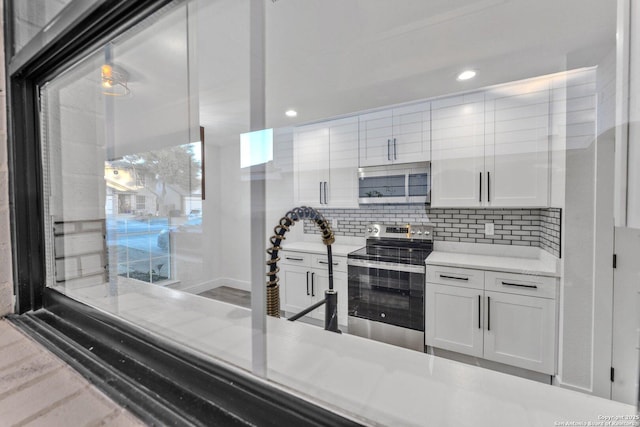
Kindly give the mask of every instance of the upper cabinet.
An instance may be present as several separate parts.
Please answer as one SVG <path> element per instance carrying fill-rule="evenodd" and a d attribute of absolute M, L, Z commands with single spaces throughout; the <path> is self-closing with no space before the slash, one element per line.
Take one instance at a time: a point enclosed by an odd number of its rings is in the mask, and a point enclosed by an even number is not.
<path fill-rule="evenodd" d="M 358 207 L 358 185 L 357 178 L 358 156 L 358 117 L 351 117 L 297 127 L 294 132 L 294 196 L 296 205 L 300 206 L 325 207 Z"/>
<path fill-rule="evenodd" d="M 550 90 L 549 79 L 541 78 L 499 86 L 483 92 L 468 94 L 432 101 L 432 207 L 546 207 L 549 203 L 549 186 Z"/>
<path fill-rule="evenodd" d="M 492 87 L 480 91 L 435 99 L 424 102 L 296 128 L 294 139 L 295 198 L 297 203 L 318 207 L 358 207 L 357 167 L 398 165 L 419 162 L 431 162 L 431 207 L 548 207 L 550 202 L 551 76 L 545 76 Z"/>
<path fill-rule="evenodd" d="M 360 167 L 429 161 L 431 158 L 430 154 L 431 144 L 430 132 L 431 120 L 431 106 L 429 101 L 422 103 L 359 115 L 359 163 Z"/>
<path fill-rule="evenodd" d="M 484 145 L 485 138 L 484 131 L 484 93 L 472 93 L 432 101 L 431 143 L 432 147 L 432 183 L 431 206 L 460 207 L 474 207 L 481 206 L 486 198 L 483 194 L 483 179 L 485 172 Z"/>
<path fill-rule="evenodd" d="M 487 173 L 487 202 L 489 206 L 512 207 L 544 207 L 549 205 L 550 93 L 550 79 L 546 78 L 501 86 L 487 91 L 485 101 L 485 166 Z"/>

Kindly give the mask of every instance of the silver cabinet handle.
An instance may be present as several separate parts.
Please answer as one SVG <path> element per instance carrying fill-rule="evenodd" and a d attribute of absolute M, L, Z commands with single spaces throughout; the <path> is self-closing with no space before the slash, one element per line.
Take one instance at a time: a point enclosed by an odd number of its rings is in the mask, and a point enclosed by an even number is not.
<path fill-rule="evenodd" d="M 319 264 L 323 264 L 327 265 L 330 264 L 326 261 L 318 261 Z M 340 263 L 335 262 L 333 263 L 331 264 L 335 266 L 336 266 Z"/>
<path fill-rule="evenodd" d="M 387 141 L 387 157 L 389 161 L 391 160 L 390 149 L 390 142 L 391 142 L 389 138 Z"/>
<path fill-rule="evenodd" d="M 487 299 L 488 299 L 487 311 L 488 313 L 487 330 L 490 331 L 490 298 L 488 295 Z"/>
<path fill-rule="evenodd" d="M 478 328 L 481 329 L 481 299 L 482 299 L 481 295 L 478 295 Z"/>
<path fill-rule="evenodd" d="M 480 172 L 479 175 L 479 202 L 482 202 L 482 172 Z"/>
<path fill-rule="evenodd" d="M 314 281 L 315 272 L 312 272 L 311 275 L 311 296 L 313 297 L 315 296 Z"/>
<path fill-rule="evenodd" d="M 309 290 L 309 271 L 307 271 L 306 274 L 306 294 L 309 295 L 310 295 Z"/>
<path fill-rule="evenodd" d="M 304 258 L 299 258 L 286 256 L 285 259 L 289 260 L 298 261 L 304 261 Z"/>
<path fill-rule="evenodd" d="M 319 203 L 322 204 L 323 204 L 322 199 L 322 182 L 319 182 Z"/>
<path fill-rule="evenodd" d="M 487 171 L 487 190 L 488 194 L 487 201 L 489 202 L 491 201 L 490 194 L 491 189 L 490 178 L 490 173 L 491 172 Z"/>
<path fill-rule="evenodd" d="M 324 183 L 324 203 L 327 204 L 328 204 L 327 189 L 327 187 L 328 185 L 326 181 Z"/>
<path fill-rule="evenodd" d="M 506 282 L 502 281 L 502 285 L 507 286 L 520 287 L 524 288 L 537 289 L 537 285 L 533 285 L 519 284 Z"/>
<path fill-rule="evenodd" d="M 466 277 L 460 277 L 445 275 L 440 274 L 440 276 L 441 278 L 454 280 L 467 281 L 470 279 Z"/>
<path fill-rule="evenodd" d="M 397 159 L 397 153 L 396 138 L 393 138 L 393 145 L 394 159 Z"/>

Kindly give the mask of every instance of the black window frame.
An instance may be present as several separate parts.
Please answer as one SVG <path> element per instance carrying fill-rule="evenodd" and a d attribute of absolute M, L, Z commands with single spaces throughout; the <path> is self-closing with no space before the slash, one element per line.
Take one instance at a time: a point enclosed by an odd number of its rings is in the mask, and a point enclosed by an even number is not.
<path fill-rule="evenodd" d="M 4 0 L 5 44 L 5 63 L 7 98 L 7 139 L 9 178 L 9 196 L 13 266 L 14 291 L 16 298 L 15 312 L 19 314 L 40 309 L 43 305 L 43 295 L 46 285 L 46 256 L 43 243 L 45 235 L 44 219 L 42 154 L 40 144 L 39 87 L 116 35 L 124 32 L 168 4 L 181 2 L 177 0 L 97 0 L 92 3 L 89 13 L 67 27 L 52 40 L 40 48 L 35 48 L 28 58 L 20 57 L 21 63 L 18 67 L 13 63 L 17 57 L 13 49 L 13 0 Z M 65 9 L 80 3 L 87 4 L 86 0 L 74 0 Z M 23 50 L 31 48 L 29 43 Z"/>

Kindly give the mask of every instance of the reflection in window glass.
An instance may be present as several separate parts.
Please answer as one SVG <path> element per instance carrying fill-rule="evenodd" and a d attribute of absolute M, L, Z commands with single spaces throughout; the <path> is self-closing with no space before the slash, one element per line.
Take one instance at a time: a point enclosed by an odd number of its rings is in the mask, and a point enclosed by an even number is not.
<path fill-rule="evenodd" d="M 118 265 L 117 275 L 152 283 L 161 283 L 172 279 L 172 268 L 180 254 L 172 250 L 172 241 L 179 245 L 188 237 L 188 247 L 201 247 L 202 224 L 200 146 L 194 143 L 181 145 L 148 152 L 126 155 L 119 159 L 105 162 L 106 203 L 105 208 L 107 219 L 107 247 L 110 253 L 116 257 Z"/>
<path fill-rule="evenodd" d="M 14 40 L 13 53 L 20 51 L 34 36 L 56 17 L 71 0 L 12 0 L 13 7 L 14 35 Z"/>

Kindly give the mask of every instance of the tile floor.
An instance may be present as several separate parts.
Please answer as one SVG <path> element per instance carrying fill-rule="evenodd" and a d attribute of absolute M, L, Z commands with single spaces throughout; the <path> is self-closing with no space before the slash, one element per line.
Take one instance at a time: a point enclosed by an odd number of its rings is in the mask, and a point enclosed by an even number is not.
<path fill-rule="evenodd" d="M 81 427 L 113 426 L 118 427 L 136 427 L 145 425 L 128 411 L 103 394 L 75 371 L 39 344 L 24 335 L 5 319 L 0 319 L 0 425 L 5 426 Z"/>
<path fill-rule="evenodd" d="M 201 296 L 236 305 L 247 308 L 251 308 L 251 294 L 250 292 L 225 286 L 220 286 L 220 287 L 212 289 L 200 293 L 197 295 Z"/>

